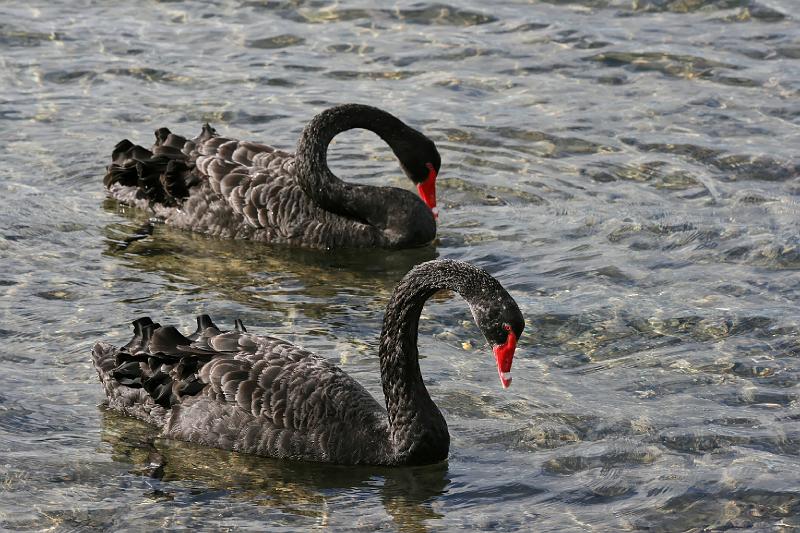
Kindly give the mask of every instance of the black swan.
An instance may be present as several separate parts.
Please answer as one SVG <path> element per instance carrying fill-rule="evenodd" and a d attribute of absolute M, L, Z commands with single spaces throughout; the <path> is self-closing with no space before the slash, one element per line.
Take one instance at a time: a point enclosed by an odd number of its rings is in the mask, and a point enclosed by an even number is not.
<path fill-rule="evenodd" d="M 197 318 L 197 331 L 187 339 L 172 326 L 161 326 L 144 317 L 134 321 L 134 339 L 121 348 L 98 342 L 92 350 L 92 360 L 106 391 L 108 407 L 158 426 L 165 437 L 262 456 L 344 464 L 403 465 L 433 464 L 447 458 L 450 438 L 445 420 L 424 386 L 418 361 L 417 340 L 418 321 L 425 301 L 441 288 L 458 292 L 468 303 L 478 327 L 492 347 L 502 386 L 510 386 L 513 354 L 525 323 L 517 304 L 496 279 L 483 270 L 464 262 L 437 259 L 415 267 L 397 285 L 386 309 L 380 341 L 379 354 L 386 410 L 357 382 L 326 359 L 277 338 L 250 334 L 237 319 L 235 331 L 221 332 L 205 314 Z"/>
<path fill-rule="evenodd" d="M 433 141 L 387 112 L 367 105 L 347 104 L 331 108 L 314 117 L 304 129 L 294 155 L 266 145 L 220 137 L 207 123 L 198 137 L 190 140 L 172 133 L 166 128 L 156 129 L 152 152 L 125 139 L 116 145 L 104 181 L 109 195 L 123 203 L 154 211 L 155 215 L 169 225 L 221 237 L 247 239 L 315 248 L 407 248 L 425 245 L 436 237 L 436 204 L 435 181 L 440 168 L 440 157 Z M 375 132 L 392 148 L 408 178 L 417 185 L 422 200 L 405 189 L 346 183 L 335 176 L 327 166 L 328 145 L 337 134 L 353 128 L 362 128 Z"/>

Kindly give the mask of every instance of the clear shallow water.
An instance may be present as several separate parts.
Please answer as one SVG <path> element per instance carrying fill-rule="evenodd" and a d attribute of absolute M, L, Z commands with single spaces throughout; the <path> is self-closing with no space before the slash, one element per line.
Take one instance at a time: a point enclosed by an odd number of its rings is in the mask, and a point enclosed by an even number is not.
<path fill-rule="evenodd" d="M 0 528 L 11 530 L 198 528 L 291 531 L 313 527 L 347 530 L 443 531 L 463 526 L 495 530 L 686 530 L 754 527 L 790 530 L 800 526 L 800 257 L 799 253 L 800 31 L 795 0 L 556 0 L 549 2 L 372 4 L 353 2 L 83 2 L 0 3 L 0 341 Z M 420 329 L 423 373 L 450 426 L 452 445 L 449 463 L 420 469 L 346 468 L 270 461 L 158 440 L 152 428 L 98 409 L 103 394 L 89 362 L 89 346 L 98 339 L 126 342 L 130 319 L 145 313 L 191 330 L 195 314 L 207 311 L 227 326 L 240 316 L 253 332 L 271 332 L 328 355 L 380 396 L 376 354 L 382 309 L 394 284 L 413 264 L 435 256 L 468 260 L 488 268 L 514 294 L 528 320 L 509 391 L 501 390 L 488 351 L 461 300 L 443 295 L 427 306 Z M 254 244 L 213 240 L 159 226 L 148 236 L 146 216 L 105 201 L 100 180 L 112 146 L 123 136 L 147 144 L 158 125 L 193 134 L 206 119 L 226 135 L 252 138 L 291 150 L 306 120 L 326 106 L 354 100 L 385 107 L 432 136 L 442 151 L 440 239 L 434 248 L 396 253 L 312 253 Z M 338 138 L 330 154 L 336 171 L 353 179 L 407 186 L 388 150 L 370 134 L 351 132 Z"/>

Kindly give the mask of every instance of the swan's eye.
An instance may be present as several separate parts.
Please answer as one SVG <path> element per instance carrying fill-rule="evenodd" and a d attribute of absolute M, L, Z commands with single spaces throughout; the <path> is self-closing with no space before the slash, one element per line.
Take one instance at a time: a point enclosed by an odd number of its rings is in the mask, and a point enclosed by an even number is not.
<path fill-rule="evenodd" d="M 509 332 L 513 329 L 511 327 L 508 323 L 504 323 L 502 327 L 504 327 L 502 328 L 508 332 Z"/>

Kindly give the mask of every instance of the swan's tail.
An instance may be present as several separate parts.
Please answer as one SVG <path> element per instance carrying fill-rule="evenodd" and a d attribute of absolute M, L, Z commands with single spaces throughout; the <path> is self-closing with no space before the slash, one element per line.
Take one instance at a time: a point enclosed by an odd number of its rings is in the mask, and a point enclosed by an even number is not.
<path fill-rule="evenodd" d="M 205 124 L 200 135 L 191 140 L 172 133 L 166 128 L 159 128 L 155 133 L 155 143 L 150 150 L 124 139 L 117 144 L 112 153 L 112 163 L 108 167 L 103 181 L 106 188 L 113 192 L 117 185 L 136 188 L 136 197 L 169 206 L 175 205 L 188 196 L 190 188 L 201 182 L 195 170 L 195 161 L 198 155 L 197 146 L 218 134 L 210 125 Z"/>
<path fill-rule="evenodd" d="M 227 339 L 206 314 L 197 317 L 197 331 L 186 338 L 176 328 L 155 323 L 148 317 L 142 317 L 133 321 L 134 336 L 130 342 L 120 348 L 99 341 L 92 349 L 92 360 L 106 394 L 108 406 L 127 415 L 135 417 L 158 426 L 163 426 L 173 405 L 180 402 L 183 397 L 197 395 L 207 384 L 199 378 L 198 372 L 206 363 L 219 354 Z M 245 332 L 243 324 L 237 319 L 236 332 Z M 228 351 L 238 349 L 238 335 L 234 335 L 234 345 Z M 220 338 L 215 347 L 209 344 L 209 338 Z"/>
<path fill-rule="evenodd" d="M 157 325 L 146 317 L 134 321 L 135 337 L 129 344 L 121 348 L 102 342 L 96 343 L 92 349 L 92 361 L 106 393 L 108 407 L 160 427 L 164 425 L 169 409 L 156 402 L 144 384 L 146 379 L 147 357 L 142 358 L 132 357 L 128 349 L 138 349 Z"/>

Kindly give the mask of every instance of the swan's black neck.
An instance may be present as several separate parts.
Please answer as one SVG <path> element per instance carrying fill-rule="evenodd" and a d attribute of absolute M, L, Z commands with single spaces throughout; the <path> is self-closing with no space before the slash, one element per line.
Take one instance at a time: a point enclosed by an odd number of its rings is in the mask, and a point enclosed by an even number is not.
<path fill-rule="evenodd" d="M 406 275 L 394 291 L 386 311 L 380 345 L 380 356 L 382 380 L 389 420 L 391 445 L 399 459 L 406 464 L 437 462 L 446 459 L 449 447 L 449 435 L 446 423 L 440 411 L 431 398 L 423 382 L 419 366 L 417 340 L 419 318 L 426 300 L 439 290 L 451 290 L 460 294 L 471 306 L 480 305 L 481 298 L 488 296 L 484 279 L 488 274 L 469 264 L 448 260 L 428 262 L 418 266 Z"/>
<path fill-rule="evenodd" d="M 345 183 L 332 173 L 327 164 L 327 151 L 330 143 L 336 135 L 347 130 L 359 128 L 373 131 L 391 146 L 407 126 L 394 116 L 374 107 L 357 104 L 347 104 L 329 109 L 314 117 L 305 128 L 298 144 L 296 166 L 298 180 L 305 193 L 326 210 L 347 216 L 358 216 L 358 213 L 344 212 L 352 209 L 353 185 Z"/>
<path fill-rule="evenodd" d="M 312 119 L 303 131 L 297 147 L 295 169 L 299 185 L 312 200 L 327 211 L 378 227 L 383 230 L 388 229 L 404 232 L 417 230 L 400 227 L 396 228 L 386 209 L 409 209 L 408 202 L 417 203 L 412 208 L 424 207 L 420 199 L 404 190 L 348 183 L 341 180 L 327 166 L 327 152 L 330 143 L 337 134 L 352 129 L 367 129 L 379 135 L 393 150 L 397 156 L 409 139 L 419 134 L 393 115 L 374 107 L 358 104 L 347 104 L 327 109 Z M 429 218 L 433 222 L 432 215 L 423 212 L 422 219 Z M 428 224 L 432 226 L 426 233 L 435 232 L 435 224 Z M 409 225 L 409 221 L 395 221 L 403 225 Z M 396 193 L 404 193 L 399 199 Z"/>

